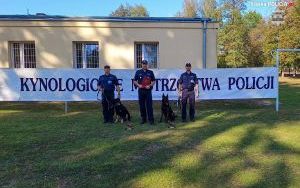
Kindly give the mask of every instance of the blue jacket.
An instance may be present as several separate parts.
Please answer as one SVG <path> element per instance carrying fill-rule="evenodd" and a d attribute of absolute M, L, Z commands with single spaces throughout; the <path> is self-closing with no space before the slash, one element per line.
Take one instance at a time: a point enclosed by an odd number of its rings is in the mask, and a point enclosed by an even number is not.
<path fill-rule="evenodd" d="M 105 90 L 109 90 L 111 91 L 115 90 L 115 86 L 119 85 L 118 80 L 116 76 L 112 74 L 106 75 L 105 74 L 100 76 L 98 82 L 98 86 L 99 86 Z"/>
<path fill-rule="evenodd" d="M 145 89 L 146 86 L 150 85 L 152 81 L 155 81 L 155 77 L 153 71 L 149 70 L 146 70 L 146 71 L 142 69 L 138 70 L 137 70 L 135 74 L 134 80 L 138 82 L 143 88 L 141 89 Z"/>
<path fill-rule="evenodd" d="M 178 79 L 179 84 L 182 84 L 182 89 L 194 90 L 195 85 L 198 84 L 198 79 L 196 74 L 191 72 L 190 73 L 186 72 L 182 74 L 181 75 L 179 81 Z"/>

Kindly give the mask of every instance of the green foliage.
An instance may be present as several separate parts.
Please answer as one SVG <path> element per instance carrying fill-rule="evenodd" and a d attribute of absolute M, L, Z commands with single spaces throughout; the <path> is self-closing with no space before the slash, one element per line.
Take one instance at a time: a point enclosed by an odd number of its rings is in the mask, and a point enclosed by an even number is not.
<path fill-rule="evenodd" d="M 261 15 L 255 12 L 249 12 L 243 13 L 237 9 L 224 12 L 231 12 L 231 17 L 225 18 L 224 26 L 219 31 L 218 40 L 219 44 L 225 47 L 225 55 L 219 55 L 224 57 L 222 58 L 217 58 L 223 61 L 218 63 L 219 67 L 226 65 L 226 67 L 241 67 L 248 66 L 252 67 L 263 66 L 271 66 L 275 64 L 275 54 L 271 53 L 278 48 L 300 48 L 300 11 L 299 4 L 300 0 L 296 0 L 295 6 L 288 7 L 284 10 L 285 12 L 284 23 L 281 25 L 274 25 L 271 21 L 267 22 L 263 20 Z M 299 65 L 300 53 L 285 52 L 280 54 L 282 68 L 287 67 L 292 67 L 295 69 L 299 69 Z M 225 7 L 230 7 L 227 3 Z"/>
<path fill-rule="evenodd" d="M 250 12 L 245 13 L 243 17 L 243 19 L 248 28 L 255 28 L 262 20 L 262 15 L 254 11 L 250 11 Z"/>
<path fill-rule="evenodd" d="M 216 20 L 221 20 L 222 18 L 222 12 L 220 8 L 218 7 L 217 2 L 216 0 L 200 0 L 199 5 L 199 15 L 203 16 L 201 17 L 212 18 Z"/>
<path fill-rule="evenodd" d="M 263 64 L 266 65 L 275 65 L 275 54 L 271 52 L 275 50 L 278 48 L 279 48 L 279 41 L 278 43 L 279 36 L 278 38 L 279 32 L 279 27 L 275 25 L 274 26 L 271 22 L 267 22 L 269 23 L 266 23 L 266 26 L 263 32 L 263 41 L 262 39 L 263 46 L 262 44 L 263 52 Z"/>
<path fill-rule="evenodd" d="M 264 33 L 266 26 L 265 27 L 265 22 L 262 21 L 256 25 L 258 26 L 251 29 L 250 30 L 248 34 L 249 36 L 249 46 L 248 63 L 250 67 L 259 67 L 264 65 L 263 50 Z"/>
<path fill-rule="evenodd" d="M 284 21 L 284 23 L 281 27 L 279 33 L 279 42 L 280 48 L 300 48 L 300 1 L 298 0 L 295 5 L 296 6 L 289 7 L 286 9 L 286 13 Z M 300 53 L 290 52 L 288 53 L 284 52 L 286 53 L 281 53 L 280 56 L 281 64 L 285 67 L 294 67 L 295 69 L 299 69 L 299 65 Z"/>
<path fill-rule="evenodd" d="M 245 5 L 246 0 L 221 0 L 220 7 L 222 13 L 222 17 L 225 22 L 228 21 L 233 21 L 235 16 L 236 12 L 241 12 L 245 10 L 246 8 L 246 3 Z"/>
<path fill-rule="evenodd" d="M 197 0 L 184 0 L 182 8 L 182 11 L 180 11 L 175 15 L 178 17 L 191 17 L 191 18 L 199 16 L 199 12 L 198 9 L 199 5 Z"/>
<path fill-rule="evenodd" d="M 142 5 L 138 5 L 132 6 L 128 4 L 125 5 L 121 4 L 117 9 L 110 14 L 110 16 L 117 17 L 149 17 L 149 14 L 146 8 Z"/>
<path fill-rule="evenodd" d="M 218 7 L 217 2 L 216 0 L 184 0 L 181 11 L 177 12 L 175 16 L 178 17 L 197 17 L 202 16 L 200 17 L 212 18 L 216 20 L 221 20 L 222 18 L 222 12 L 220 8 Z"/>
<path fill-rule="evenodd" d="M 218 36 L 218 41 L 220 45 L 224 46 L 225 54 L 225 60 L 228 67 L 244 67 L 248 66 L 248 49 L 247 45 L 248 39 L 248 29 L 246 25 L 243 21 L 242 15 L 241 15 L 240 11 L 237 10 L 233 12 L 233 19 L 227 22 L 222 29 L 220 29 Z"/>
<path fill-rule="evenodd" d="M 130 11 L 132 17 L 149 17 L 149 14 L 147 10 L 144 6 L 140 5 L 136 5 L 131 9 L 131 13 Z"/>

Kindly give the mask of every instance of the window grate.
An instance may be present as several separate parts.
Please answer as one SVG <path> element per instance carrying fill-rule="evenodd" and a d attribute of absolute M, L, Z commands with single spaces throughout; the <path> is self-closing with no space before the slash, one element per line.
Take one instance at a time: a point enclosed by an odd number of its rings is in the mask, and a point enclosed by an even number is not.
<path fill-rule="evenodd" d="M 36 68 L 36 61 L 35 48 L 35 44 L 33 43 L 24 43 L 24 68 Z"/>
<path fill-rule="evenodd" d="M 142 60 L 147 60 L 150 68 L 157 68 L 158 62 L 158 48 L 159 44 L 157 43 L 136 43 L 135 47 L 136 51 L 136 66 L 137 68 L 141 68 L 142 66 Z"/>
<path fill-rule="evenodd" d="M 20 55 L 20 44 L 18 43 L 13 43 L 12 46 L 12 55 L 13 67 L 16 68 L 21 68 Z"/>
<path fill-rule="evenodd" d="M 13 67 L 14 68 L 36 68 L 36 62 L 35 43 L 33 42 L 12 42 L 10 46 L 11 46 L 11 64 Z"/>
<path fill-rule="evenodd" d="M 74 67 L 77 68 L 99 68 L 99 44 L 94 42 L 74 42 L 75 49 L 74 56 L 75 54 L 74 61 Z"/>
<path fill-rule="evenodd" d="M 81 43 L 76 43 L 75 45 L 77 46 L 75 47 L 76 53 L 76 60 L 75 67 L 78 68 L 83 68 L 83 48 L 82 50 L 83 44 Z"/>

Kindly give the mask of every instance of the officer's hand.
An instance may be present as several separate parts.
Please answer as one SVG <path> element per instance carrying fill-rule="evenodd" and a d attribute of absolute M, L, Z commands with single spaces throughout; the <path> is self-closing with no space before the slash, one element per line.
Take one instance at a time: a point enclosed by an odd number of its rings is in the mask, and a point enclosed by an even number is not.
<path fill-rule="evenodd" d="M 144 88 L 149 89 L 150 89 L 150 86 L 148 85 Z"/>
<path fill-rule="evenodd" d="M 197 89 L 195 91 L 195 97 L 198 98 L 199 97 L 199 93 Z"/>
<path fill-rule="evenodd" d="M 138 88 L 142 88 L 142 85 L 138 84 Z"/>
<path fill-rule="evenodd" d="M 99 88 L 98 91 L 103 93 L 104 88 L 103 90 L 103 88 Z"/>
<path fill-rule="evenodd" d="M 182 91 L 179 91 L 178 93 L 179 97 L 182 97 Z"/>

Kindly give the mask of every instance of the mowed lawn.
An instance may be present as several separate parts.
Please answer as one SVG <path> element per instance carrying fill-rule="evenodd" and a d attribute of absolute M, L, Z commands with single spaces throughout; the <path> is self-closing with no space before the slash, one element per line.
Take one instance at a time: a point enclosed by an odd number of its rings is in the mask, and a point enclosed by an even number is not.
<path fill-rule="evenodd" d="M 197 122 L 183 124 L 178 120 L 176 129 L 167 129 L 165 125 L 157 123 L 156 126 L 140 125 L 137 103 L 126 104 L 133 115 L 133 121 L 136 127 L 133 131 L 125 131 L 123 125 L 103 125 L 98 103 L 71 103 L 68 115 L 64 113 L 64 103 L 0 103 L 0 187 L 139 187 L 269 187 L 300 187 L 300 80 L 283 79 L 280 86 L 280 94 L 281 110 L 277 114 L 274 109 L 274 100 L 220 101 L 204 101 L 197 104 Z M 155 104 L 155 115 L 157 122 L 159 118 L 159 104 Z"/>

